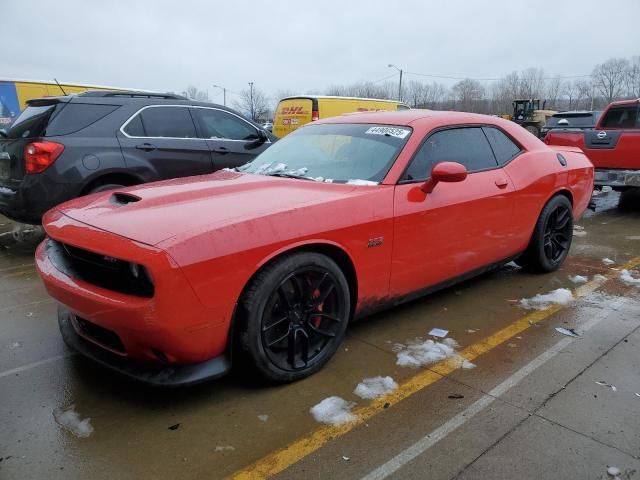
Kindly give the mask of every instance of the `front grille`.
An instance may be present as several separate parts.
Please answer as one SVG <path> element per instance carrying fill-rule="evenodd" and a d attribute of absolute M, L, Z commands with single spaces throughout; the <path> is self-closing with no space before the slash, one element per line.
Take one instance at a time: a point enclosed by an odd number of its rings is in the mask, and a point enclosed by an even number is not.
<path fill-rule="evenodd" d="M 154 294 L 154 286 L 144 267 L 137 265 L 138 277 L 135 276 L 130 262 L 99 254 L 50 239 L 47 239 L 47 255 L 58 269 L 73 278 L 110 290 L 131 295 L 151 298 Z"/>
<path fill-rule="evenodd" d="M 125 348 L 118 335 L 114 332 L 83 319 L 76 316 L 73 320 L 74 325 L 78 333 L 106 348 L 121 354 L 126 354 Z"/>

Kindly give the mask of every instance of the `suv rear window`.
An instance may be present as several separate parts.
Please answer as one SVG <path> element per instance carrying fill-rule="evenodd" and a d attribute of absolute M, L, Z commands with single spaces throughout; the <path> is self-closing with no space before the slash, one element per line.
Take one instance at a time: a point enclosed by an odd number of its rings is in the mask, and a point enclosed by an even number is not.
<path fill-rule="evenodd" d="M 30 138 L 43 136 L 49 121 L 53 113 L 61 108 L 61 104 L 53 104 L 42 106 L 28 106 L 18 117 L 13 123 L 6 134 L 8 138 L 16 139 L 19 138 Z"/>
<path fill-rule="evenodd" d="M 586 113 L 584 114 L 556 114 L 547 120 L 545 127 L 550 128 L 554 128 L 558 127 L 563 128 L 583 128 L 594 127 L 597 122 L 597 113 Z"/>

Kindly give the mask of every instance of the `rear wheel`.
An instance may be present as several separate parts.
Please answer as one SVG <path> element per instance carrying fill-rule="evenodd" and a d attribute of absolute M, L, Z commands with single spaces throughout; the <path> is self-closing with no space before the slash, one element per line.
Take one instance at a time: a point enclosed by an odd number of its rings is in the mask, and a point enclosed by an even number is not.
<path fill-rule="evenodd" d="M 549 272 L 557 270 L 564 261 L 568 254 L 571 245 L 573 232 L 573 218 L 571 202 L 564 195 L 557 195 L 548 202 L 543 209 L 536 224 L 530 243 L 526 251 L 516 262 L 529 270 L 539 272 Z"/>
<path fill-rule="evenodd" d="M 311 252 L 300 252 L 279 259 L 258 274 L 244 295 L 240 305 L 240 343 L 256 370 L 267 380 L 281 383 L 295 381 L 315 373 L 332 357 L 344 337 L 350 313 L 350 296 L 347 282 L 340 268 L 329 257 Z"/>

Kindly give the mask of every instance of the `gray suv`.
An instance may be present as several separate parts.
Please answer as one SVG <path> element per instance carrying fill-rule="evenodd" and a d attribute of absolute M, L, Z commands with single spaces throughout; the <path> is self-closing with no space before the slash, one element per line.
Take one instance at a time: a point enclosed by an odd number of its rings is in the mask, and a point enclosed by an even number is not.
<path fill-rule="evenodd" d="M 120 187 L 165 179 L 210 173 L 225 167 L 233 168 L 248 162 L 271 145 L 276 139 L 271 134 L 233 110 L 219 105 L 192 101 L 178 95 L 112 91 L 94 91 L 76 95 L 46 98 L 28 101 L 27 107 L 6 132 L 0 132 L 0 213 L 19 222 L 38 224 L 47 210 L 64 201 L 87 194 Z"/>

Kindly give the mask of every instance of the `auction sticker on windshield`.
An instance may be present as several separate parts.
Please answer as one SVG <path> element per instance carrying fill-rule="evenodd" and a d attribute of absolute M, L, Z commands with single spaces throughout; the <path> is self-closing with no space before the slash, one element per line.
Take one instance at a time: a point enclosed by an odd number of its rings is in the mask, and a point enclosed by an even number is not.
<path fill-rule="evenodd" d="M 392 127 L 380 126 L 372 127 L 365 132 L 367 134 L 383 135 L 387 135 L 403 139 L 410 133 L 410 130 L 406 129 Z"/>

